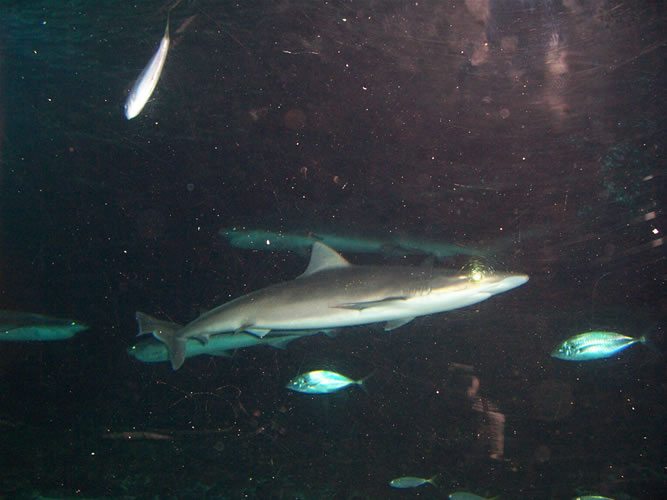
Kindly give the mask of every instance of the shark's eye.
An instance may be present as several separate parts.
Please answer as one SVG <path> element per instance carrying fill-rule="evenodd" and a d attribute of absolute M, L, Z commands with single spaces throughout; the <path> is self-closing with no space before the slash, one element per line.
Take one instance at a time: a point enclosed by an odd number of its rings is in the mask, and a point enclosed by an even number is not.
<path fill-rule="evenodd" d="M 464 266 L 461 270 L 465 278 L 474 282 L 478 282 L 487 277 L 493 273 L 493 269 L 488 264 L 481 261 L 477 259 L 474 259 Z"/>

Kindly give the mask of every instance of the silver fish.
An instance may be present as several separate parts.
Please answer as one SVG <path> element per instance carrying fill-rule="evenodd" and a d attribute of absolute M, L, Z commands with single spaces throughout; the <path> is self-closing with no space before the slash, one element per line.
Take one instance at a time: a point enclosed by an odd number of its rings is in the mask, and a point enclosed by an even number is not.
<path fill-rule="evenodd" d="M 577 497 L 573 500 L 615 500 L 612 498 L 604 496 L 592 495 L 588 495 L 584 496 Z"/>
<path fill-rule="evenodd" d="M 416 488 L 426 484 L 430 484 L 434 486 L 437 486 L 435 482 L 437 475 L 428 479 L 419 477 L 407 476 L 397 478 L 390 481 L 389 484 L 391 487 L 401 489 Z"/>
<path fill-rule="evenodd" d="M 169 19 L 170 15 L 168 14 L 167 22 L 164 34 L 157 50 L 137 79 L 128 96 L 124 105 L 125 116 L 129 120 L 137 116 L 141 111 L 151 96 L 159 80 L 166 59 L 170 44 L 169 25 Z"/>
<path fill-rule="evenodd" d="M 593 331 L 576 335 L 564 341 L 555 347 L 551 354 L 554 358 L 571 361 L 584 361 L 608 358 L 632 345 L 636 343 L 646 343 L 646 337 L 635 338 L 626 336 L 615 332 L 597 331 Z"/>
<path fill-rule="evenodd" d="M 0 311 L 0 341 L 44 341 L 63 340 L 71 337 L 81 331 L 88 329 L 87 325 L 72 320 L 56 318 L 37 314 L 8 311 Z"/>
<path fill-rule="evenodd" d="M 318 242 L 313 245 L 310 262 L 305 272 L 294 280 L 266 287 L 233 300 L 213 309 L 181 328 L 175 328 L 173 324 L 151 318 L 137 311 L 136 317 L 139 325 L 139 335 L 152 334 L 168 346 L 173 369 L 179 369 L 185 358 L 185 345 L 188 338 L 195 338 L 203 343 L 212 335 L 228 332 L 247 332 L 262 337 L 276 330 L 321 330 L 383 322 L 387 331 L 397 328 L 411 321 L 416 317 L 448 311 L 472 305 L 526 283 L 528 275 L 500 273 L 477 269 L 461 270 L 400 266 L 354 266 L 325 244 Z"/>
<path fill-rule="evenodd" d="M 363 385 L 367 377 L 356 381 L 336 372 L 321 370 L 315 370 L 299 375 L 290 381 L 286 388 L 298 392 L 310 394 L 325 394 L 334 392 L 342 389 L 350 385 L 358 385 L 365 390 Z"/>
<path fill-rule="evenodd" d="M 612 498 L 604 496 L 592 495 L 588 495 L 584 496 L 577 497 L 573 500 L 615 500 Z"/>

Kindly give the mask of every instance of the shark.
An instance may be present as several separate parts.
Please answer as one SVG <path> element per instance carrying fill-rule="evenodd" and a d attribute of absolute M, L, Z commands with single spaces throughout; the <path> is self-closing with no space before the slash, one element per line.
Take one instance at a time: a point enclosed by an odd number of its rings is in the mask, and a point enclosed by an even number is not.
<path fill-rule="evenodd" d="M 231 332 L 246 332 L 262 338 L 274 331 L 297 330 L 305 331 L 333 329 L 384 322 L 384 329 L 389 331 L 408 323 L 417 317 L 439 313 L 469 306 L 524 284 L 530 279 L 527 275 L 496 272 L 475 266 L 457 270 L 427 266 L 353 265 L 337 252 L 321 242 L 315 242 L 312 246 L 310 261 L 305 271 L 295 279 L 261 288 L 212 309 L 182 327 L 169 322 L 153 318 L 141 312 L 136 313 L 139 335 L 151 334 L 166 345 L 173 370 L 180 368 L 185 360 L 187 339 L 195 338 L 205 345 L 211 336 Z"/>

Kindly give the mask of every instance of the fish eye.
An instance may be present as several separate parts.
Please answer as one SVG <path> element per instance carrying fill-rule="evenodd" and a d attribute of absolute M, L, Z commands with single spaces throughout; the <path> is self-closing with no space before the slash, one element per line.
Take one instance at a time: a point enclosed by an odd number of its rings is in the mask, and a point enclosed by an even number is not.
<path fill-rule="evenodd" d="M 467 264 L 461 268 L 462 276 L 464 278 L 474 282 L 478 282 L 486 277 L 490 276 L 493 272 L 493 268 L 489 265 L 485 263 L 478 259 L 473 259 Z"/>

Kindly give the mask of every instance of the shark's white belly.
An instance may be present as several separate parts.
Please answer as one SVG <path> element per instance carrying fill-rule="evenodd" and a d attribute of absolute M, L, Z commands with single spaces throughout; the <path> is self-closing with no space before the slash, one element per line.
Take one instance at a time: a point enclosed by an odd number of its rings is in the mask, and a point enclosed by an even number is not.
<path fill-rule="evenodd" d="M 289 308 L 289 313 L 285 315 L 275 311 L 271 312 L 258 309 L 255 315 L 246 319 L 246 325 L 253 325 L 259 329 L 276 330 L 292 330 L 334 328 L 360 325 L 404 319 L 444 312 L 468 306 L 482 301 L 490 297 L 489 293 L 452 292 L 447 294 L 433 294 L 405 299 L 397 299 L 367 306 L 341 302 L 314 303 L 310 301 L 302 305 L 292 303 Z"/>

